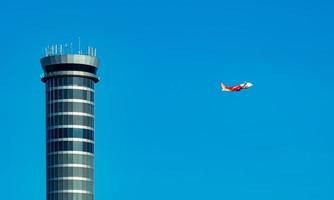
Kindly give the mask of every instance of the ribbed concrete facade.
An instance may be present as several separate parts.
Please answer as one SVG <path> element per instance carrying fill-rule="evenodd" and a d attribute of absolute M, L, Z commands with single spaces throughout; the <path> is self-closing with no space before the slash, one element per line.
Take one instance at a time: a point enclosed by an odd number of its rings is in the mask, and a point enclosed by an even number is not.
<path fill-rule="evenodd" d="M 46 104 L 47 158 L 47 200 L 94 200 L 94 123 L 95 119 L 94 114 L 94 86 L 98 79 L 96 75 L 97 68 L 99 63 L 96 57 L 88 55 L 70 54 L 72 55 L 52 55 L 42 58 L 41 62 L 44 72 L 42 80 L 46 85 Z"/>

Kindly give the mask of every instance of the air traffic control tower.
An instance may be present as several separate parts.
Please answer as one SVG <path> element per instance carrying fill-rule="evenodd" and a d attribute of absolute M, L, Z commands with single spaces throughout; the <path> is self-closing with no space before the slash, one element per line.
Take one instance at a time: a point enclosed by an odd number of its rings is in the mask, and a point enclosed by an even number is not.
<path fill-rule="evenodd" d="M 46 85 L 46 127 L 47 141 L 46 150 L 47 162 L 47 200 L 94 200 L 94 86 L 99 80 L 96 74 L 99 62 L 96 56 L 96 49 L 88 48 L 87 54 L 80 51 L 74 55 L 71 51 L 65 52 L 69 47 L 61 45 L 54 45 L 46 49 L 45 56 L 40 61 L 44 72 L 41 79 Z"/>

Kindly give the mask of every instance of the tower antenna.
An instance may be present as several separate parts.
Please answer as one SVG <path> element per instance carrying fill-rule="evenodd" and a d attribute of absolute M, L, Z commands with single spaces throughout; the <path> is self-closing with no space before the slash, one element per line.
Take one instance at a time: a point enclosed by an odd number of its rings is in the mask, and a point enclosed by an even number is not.
<path fill-rule="evenodd" d="M 79 50 L 79 54 L 81 54 L 81 46 L 80 35 L 78 38 L 78 44 Z"/>

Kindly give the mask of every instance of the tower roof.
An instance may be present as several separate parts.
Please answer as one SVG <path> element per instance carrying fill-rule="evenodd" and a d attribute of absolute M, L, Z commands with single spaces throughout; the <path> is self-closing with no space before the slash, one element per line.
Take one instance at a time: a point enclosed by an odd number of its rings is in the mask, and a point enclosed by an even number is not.
<path fill-rule="evenodd" d="M 45 68 L 45 66 L 63 64 L 79 64 L 92 66 L 97 68 L 99 64 L 99 61 L 96 56 L 77 54 L 67 54 L 65 55 L 55 55 L 43 57 L 40 61 L 43 68 Z"/>

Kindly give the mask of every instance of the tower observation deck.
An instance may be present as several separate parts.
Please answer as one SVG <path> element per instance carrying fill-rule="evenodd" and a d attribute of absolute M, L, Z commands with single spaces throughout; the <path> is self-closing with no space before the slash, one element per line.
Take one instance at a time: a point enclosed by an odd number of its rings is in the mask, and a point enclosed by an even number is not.
<path fill-rule="evenodd" d="M 46 131 L 47 139 L 46 143 L 47 171 L 47 200 L 94 200 L 94 95 L 95 91 L 94 86 L 99 80 L 96 73 L 98 68 L 99 62 L 96 56 L 96 49 L 88 48 L 88 53 L 85 54 L 80 51 L 76 54 L 62 52 L 61 45 L 46 49 L 46 55 L 40 61 L 44 72 L 41 77 L 46 86 Z"/>

